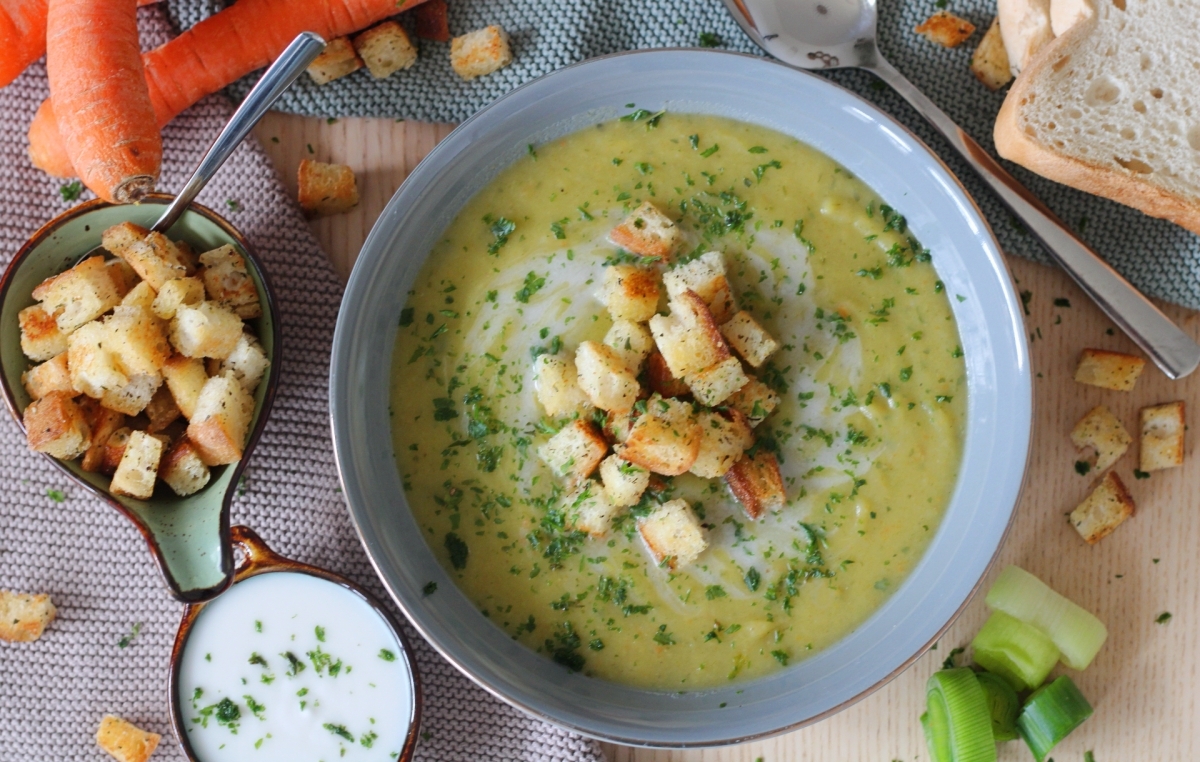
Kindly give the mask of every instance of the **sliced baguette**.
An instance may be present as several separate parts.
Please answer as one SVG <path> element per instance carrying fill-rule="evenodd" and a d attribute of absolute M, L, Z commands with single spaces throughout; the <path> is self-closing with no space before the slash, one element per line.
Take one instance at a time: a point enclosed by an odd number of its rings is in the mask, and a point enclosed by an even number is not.
<path fill-rule="evenodd" d="M 1119 7 L 1110 2 L 1098 3 L 1095 15 L 1079 22 L 1041 50 L 1014 83 L 998 115 L 994 135 L 998 154 L 1047 178 L 1131 206 L 1151 216 L 1167 219 L 1200 234 L 1200 91 L 1195 78 L 1200 65 L 1200 17 L 1191 3 L 1156 4 L 1146 0 L 1128 0 Z"/>

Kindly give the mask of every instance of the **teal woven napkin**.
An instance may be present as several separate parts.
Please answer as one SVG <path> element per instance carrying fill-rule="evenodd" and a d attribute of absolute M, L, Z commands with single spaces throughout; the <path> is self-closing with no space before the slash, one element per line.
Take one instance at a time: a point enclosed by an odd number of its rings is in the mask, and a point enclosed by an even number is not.
<path fill-rule="evenodd" d="M 304 78 L 283 96 L 280 108 L 294 113 L 327 116 L 379 116 L 437 122 L 459 122 L 516 86 L 568 64 L 599 55 L 642 48 L 697 46 L 701 35 L 714 35 L 722 49 L 761 54 L 725 10 L 720 0 L 449 0 L 451 32 L 457 34 L 498 23 L 511 33 L 515 60 L 509 67 L 471 82 L 463 82 L 450 70 L 448 44 L 420 40 L 420 57 L 414 68 L 377 82 L 364 70 L 321 87 Z M 1147 294 L 1200 310 L 1200 237 L 1168 222 L 1152 219 L 1133 209 L 1062 186 L 1008 163 L 1008 168 L 1108 261 Z M 879 0 L 879 43 L 885 56 L 975 138 L 992 151 L 992 126 L 1005 92 L 991 93 L 969 73 L 970 56 L 995 13 L 995 0 L 950 0 L 947 9 L 974 22 L 979 31 L 958 49 L 944 49 L 911 32 L 914 27 L 936 10 L 935 0 Z M 820 74 L 873 102 L 912 130 L 946 161 L 976 199 L 1006 252 L 1048 263 L 1044 251 L 948 145 L 907 103 L 867 72 L 847 70 Z M 221 0 L 168 0 L 169 14 L 176 25 L 184 29 L 223 6 Z M 232 85 L 229 93 L 237 100 L 248 90 L 253 78 Z"/>

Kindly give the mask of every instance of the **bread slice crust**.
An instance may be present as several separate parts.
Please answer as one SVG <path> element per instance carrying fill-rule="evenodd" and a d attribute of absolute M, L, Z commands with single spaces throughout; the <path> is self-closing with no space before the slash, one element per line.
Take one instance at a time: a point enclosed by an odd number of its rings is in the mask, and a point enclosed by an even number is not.
<path fill-rule="evenodd" d="M 1193 197 L 1150 180 L 1153 174 L 1117 163 L 1117 159 L 1136 167 L 1140 161 L 1131 151 L 1148 141 L 1129 140 L 1129 155 L 1113 157 L 1115 166 L 1060 151 L 1028 132 L 1024 109 L 1042 97 L 1056 103 L 1062 99 L 1062 93 L 1054 89 L 1053 82 L 1060 70 L 1072 66 L 1072 57 L 1085 55 L 1095 36 L 1104 35 L 1103 24 L 1123 29 L 1135 24 L 1134 7 L 1145 5 L 1145 0 L 1129 0 L 1124 11 L 1108 3 L 1101 4 L 1101 11 L 1089 19 L 1079 22 L 1042 49 L 1014 82 L 998 115 L 994 131 L 995 144 L 999 155 L 1047 178 L 1137 209 L 1148 215 L 1169 220 L 1200 235 L 1200 189 Z M 1123 93 L 1118 97 L 1132 102 L 1127 115 L 1122 113 L 1119 118 L 1132 124 L 1139 115 L 1136 104 L 1151 105 L 1162 96 L 1150 93 Z M 1126 45 L 1136 50 L 1138 41 L 1131 38 Z M 1089 96 L 1081 91 L 1078 96 L 1081 103 Z M 1185 151 L 1191 135 L 1183 137 Z M 1043 96 L 1040 88 L 1047 88 L 1051 91 Z M 1105 115 L 1105 119 L 1117 120 L 1117 116 Z"/>

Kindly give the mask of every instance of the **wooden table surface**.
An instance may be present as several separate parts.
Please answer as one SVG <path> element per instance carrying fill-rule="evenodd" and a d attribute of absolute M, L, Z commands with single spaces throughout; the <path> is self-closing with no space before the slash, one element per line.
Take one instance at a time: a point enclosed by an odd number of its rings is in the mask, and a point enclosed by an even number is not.
<path fill-rule="evenodd" d="M 1061 762 L 1082 760 L 1084 752 L 1093 749 L 1096 762 L 1200 759 L 1200 527 L 1200 468 L 1192 456 L 1192 437 L 1189 433 L 1185 465 L 1136 480 L 1136 443 L 1115 467 L 1137 503 L 1137 514 L 1095 547 L 1087 546 L 1063 517 L 1087 494 L 1092 478 L 1075 473 L 1077 455 L 1067 436 L 1075 421 L 1096 404 L 1105 403 L 1136 437 L 1140 406 L 1181 399 L 1191 404 L 1200 389 L 1200 373 L 1174 383 L 1150 365 L 1131 394 L 1080 386 L 1072 378 L 1076 357 L 1084 346 L 1135 352 L 1132 346 L 1062 272 L 1012 257 L 1008 262 L 1019 292 L 1030 292 L 1026 315 L 1035 376 L 1035 426 L 1028 478 L 1012 529 L 988 584 L 1003 565 L 1017 563 L 1099 616 L 1109 627 L 1109 640 L 1085 673 L 1070 673 L 1096 709 L 1095 715 L 1052 753 Z M 721 749 L 676 751 L 604 746 L 611 762 L 753 762 L 761 757 L 764 762 L 911 762 L 928 758 L 917 717 L 924 708 L 925 682 L 953 648 L 967 643 L 987 617 L 981 595 L 974 600 L 936 648 L 875 693 L 825 722 L 770 740 Z M 297 163 L 304 157 L 346 164 L 356 170 L 362 203 L 349 214 L 314 221 L 311 228 L 343 278 L 347 276 L 372 223 L 408 173 L 451 127 L 373 119 L 310 119 L 272 113 L 258 126 L 257 134 L 294 194 Z M 1194 336 L 1200 331 L 1200 313 L 1169 306 L 1165 311 Z M 1020 741 L 1002 745 L 1000 760 L 1029 760 L 1031 755 Z M 1165 611 L 1173 615 L 1165 624 L 1154 621 Z M 1068 299 L 1071 307 L 1055 306 L 1055 299 Z"/>

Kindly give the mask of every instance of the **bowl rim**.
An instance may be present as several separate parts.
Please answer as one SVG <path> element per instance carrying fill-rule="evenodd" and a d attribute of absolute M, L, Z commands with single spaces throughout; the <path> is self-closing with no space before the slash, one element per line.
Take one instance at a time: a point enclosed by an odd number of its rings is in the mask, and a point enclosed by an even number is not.
<path fill-rule="evenodd" d="M 828 709 L 810 717 L 774 729 L 702 741 L 648 741 L 642 738 L 605 733 L 565 720 L 507 694 L 505 682 L 493 675 L 480 676 L 460 662 L 414 612 L 386 575 L 373 549 L 379 543 L 367 537 L 365 526 L 370 509 L 355 502 L 347 459 L 353 445 L 339 426 L 346 415 L 338 394 L 346 384 L 339 376 L 340 360 L 348 359 L 350 351 L 347 323 L 358 310 L 356 299 L 351 298 L 362 280 L 367 257 L 361 256 L 381 245 L 380 225 L 389 217 L 412 178 L 418 178 L 427 163 L 436 163 L 458 135 L 468 131 L 499 104 L 517 96 L 521 92 L 563 72 L 612 59 L 680 53 L 748 59 L 761 64 L 775 66 L 798 77 L 808 77 L 850 99 L 875 120 L 897 131 L 917 146 L 968 205 L 981 230 L 980 237 L 989 240 L 996 255 L 987 257 L 1008 278 L 1001 278 L 1005 304 L 1011 315 L 1018 315 L 1010 269 L 996 237 L 977 202 L 944 160 L 914 133 L 886 111 L 861 96 L 829 80 L 766 57 L 731 51 L 689 47 L 634 50 L 590 58 L 549 72 L 504 94 L 460 124 L 427 154 L 392 197 L 364 243 L 348 283 L 336 326 L 330 369 L 330 413 L 335 460 L 351 520 L 370 561 L 385 588 L 416 630 L 446 659 L 464 675 L 491 694 L 535 718 L 602 741 L 649 748 L 707 748 L 741 743 L 772 737 L 806 727 L 838 713 L 875 692 L 911 666 L 941 638 L 972 601 L 997 561 L 1010 532 L 1026 486 L 1032 439 L 1033 400 L 1028 343 L 1022 330 L 1013 331 L 1019 378 L 1024 393 L 1017 401 L 1030 413 L 1017 433 L 1024 451 L 1019 478 L 1007 518 L 993 550 L 979 576 L 954 612 L 921 647 L 868 687 Z M 873 614 L 857 626 L 865 626 Z M 926 557 L 933 548 L 932 544 L 925 550 Z"/>
<path fill-rule="evenodd" d="M 423 711 L 422 683 L 413 648 L 396 619 L 379 600 L 360 585 L 337 573 L 277 554 L 251 527 L 240 525 L 231 527 L 231 541 L 244 555 L 236 566 L 228 588 L 253 577 L 275 573 L 305 574 L 334 584 L 359 596 L 379 615 L 395 636 L 408 669 L 412 702 L 408 719 L 408 732 L 396 762 L 410 762 L 414 754 Z M 178 690 L 183 653 L 195 622 L 206 606 L 220 597 L 215 597 L 207 600 L 189 603 L 184 609 L 172 645 L 169 661 L 167 687 L 171 726 L 178 745 L 190 762 L 201 762 L 192 749 L 183 716 L 183 700 Z"/>
<path fill-rule="evenodd" d="M 137 515 L 108 492 L 78 477 L 64 462 L 44 453 L 38 453 L 77 484 L 118 511 L 137 528 L 148 548 L 162 578 L 173 598 L 184 603 L 193 603 L 216 597 L 234 582 L 230 528 L 230 509 L 239 479 L 247 466 L 249 457 L 261 438 L 276 396 L 282 362 L 282 340 L 279 310 L 272 283 L 254 248 L 243 234 L 216 211 L 193 201 L 185 211 L 198 214 L 219 227 L 230 239 L 236 242 L 260 278 L 265 306 L 271 317 L 272 349 L 271 370 L 267 375 L 267 384 L 256 424 L 248 435 L 242 458 L 234 464 L 229 486 L 222 497 L 218 533 L 222 551 L 222 581 L 210 587 L 185 590 L 170 572 L 164 555 L 154 534 Z M 126 206 L 96 198 L 70 208 L 43 224 L 19 249 L 0 276 L 0 306 L 6 301 L 15 274 L 34 250 L 66 223 L 101 209 Z M 0 371 L 0 383 L 6 408 L 24 434 L 23 414 L 6 374 Z M 175 198 L 171 194 L 152 192 L 143 197 L 139 204 L 168 204 Z"/>

